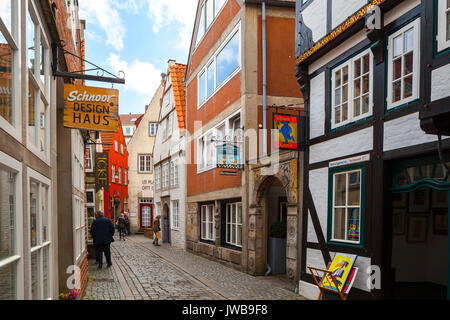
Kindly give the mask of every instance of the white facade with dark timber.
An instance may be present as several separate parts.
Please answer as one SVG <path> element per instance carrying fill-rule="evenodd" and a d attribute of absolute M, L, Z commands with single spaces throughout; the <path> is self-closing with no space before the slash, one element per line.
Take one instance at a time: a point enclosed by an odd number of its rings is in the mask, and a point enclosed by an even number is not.
<path fill-rule="evenodd" d="M 446 291 L 449 271 L 447 231 L 440 230 L 437 224 L 440 215 L 448 221 L 448 192 L 450 185 L 448 170 L 450 158 L 450 99 L 449 95 L 450 65 L 450 1 L 434 0 L 385 0 L 365 1 L 297 0 L 296 43 L 296 75 L 305 99 L 305 109 L 308 116 L 306 131 L 308 147 L 304 155 L 303 232 L 300 294 L 315 299 L 319 293 L 307 266 L 326 267 L 336 252 L 359 255 L 355 263 L 359 270 L 349 298 L 399 298 L 405 284 L 427 283 L 433 295 Z M 419 271 L 411 259 L 413 251 L 416 259 L 424 262 Z M 369 28 L 372 21 L 379 22 L 379 28 L 366 29 L 366 18 Z M 349 230 L 350 224 L 357 224 L 356 233 Z M 414 224 L 419 226 L 416 233 L 412 232 Z M 378 267 L 380 272 L 371 273 Z"/>

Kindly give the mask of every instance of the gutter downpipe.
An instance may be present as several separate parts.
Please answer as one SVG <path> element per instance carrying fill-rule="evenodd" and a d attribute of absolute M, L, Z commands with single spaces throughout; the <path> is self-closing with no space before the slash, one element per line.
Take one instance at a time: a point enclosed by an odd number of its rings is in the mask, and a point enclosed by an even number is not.
<path fill-rule="evenodd" d="M 267 67 L 266 62 L 267 64 L 266 57 L 266 2 L 262 0 L 262 51 L 263 85 L 263 156 L 267 156 Z"/>

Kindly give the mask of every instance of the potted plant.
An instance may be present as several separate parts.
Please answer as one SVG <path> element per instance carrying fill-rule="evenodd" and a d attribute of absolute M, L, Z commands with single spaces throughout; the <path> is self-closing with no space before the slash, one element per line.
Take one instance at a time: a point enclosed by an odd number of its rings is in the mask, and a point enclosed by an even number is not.
<path fill-rule="evenodd" d="M 277 221 L 270 226 L 270 230 L 268 248 L 268 263 L 270 266 L 272 274 L 284 274 L 286 269 L 286 243 L 287 225 L 286 221 Z"/>

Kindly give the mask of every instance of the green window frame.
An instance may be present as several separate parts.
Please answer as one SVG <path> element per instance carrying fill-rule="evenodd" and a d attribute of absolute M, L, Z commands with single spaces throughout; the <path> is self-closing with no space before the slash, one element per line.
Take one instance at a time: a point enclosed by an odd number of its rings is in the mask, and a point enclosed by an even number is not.
<path fill-rule="evenodd" d="M 328 198 L 327 236 L 327 243 L 330 244 L 342 246 L 348 246 L 360 248 L 364 247 L 364 226 L 365 204 L 365 185 L 366 164 L 359 164 L 357 165 L 347 166 L 331 169 L 329 171 Z M 359 172 L 359 184 L 360 188 L 359 197 L 359 204 L 351 203 L 349 201 L 348 193 L 349 182 L 351 178 L 350 175 Z M 345 220 L 345 229 L 344 233 L 345 239 L 336 239 L 334 232 L 334 225 L 335 209 L 344 210 Z M 335 191 L 335 177 L 345 175 L 346 175 L 345 182 L 345 204 L 336 204 Z M 356 220 L 359 225 L 356 229 L 351 230 L 349 225 L 353 224 Z M 359 209 L 359 215 L 353 210 Z M 358 237 L 358 240 L 349 239 L 352 237 L 354 238 Z"/>

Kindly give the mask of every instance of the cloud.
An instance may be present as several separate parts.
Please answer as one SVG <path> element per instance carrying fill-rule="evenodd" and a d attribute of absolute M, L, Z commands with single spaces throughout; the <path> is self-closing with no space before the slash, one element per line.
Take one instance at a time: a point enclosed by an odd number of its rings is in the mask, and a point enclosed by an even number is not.
<path fill-rule="evenodd" d="M 108 62 L 114 70 L 116 74 L 122 70 L 125 74 L 126 83 L 124 87 L 125 91 L 130 91 L 137 94 L 146 100 L 144 103 L 149 103 L 161 82 L 161 73 L 163 72 L 150 63 L 136 60 L 130 63 L 121 59 L 119 55 L 111 53 L 108 58 Z"/>
<path fill-rule="evenodd" d="M 126 33 L 126 29 L 124 25 L 117 9 L 113 7 L 113 2 L 106 0 L 79 0 L 79 15 L 81 19 L 85 19 L 92 23 L 97 24 L 105 31 L 106 43 L 114 47 L 120 51 L 123 47 L 123 40 Z M 130 2 L 130 6 L 132 1 L 127 1 L 124 3 Z"/>
<path fill-rule="evenodd" d="M 180 26 L 178 48 L 186 49 L 189 47 L 191 39 L 198 0 L 146 0 L 148 4 L 148 16 L 151 20 L 153 24 L 153 30 L 156 34 L 161 28 L 177 22 Z"/>

